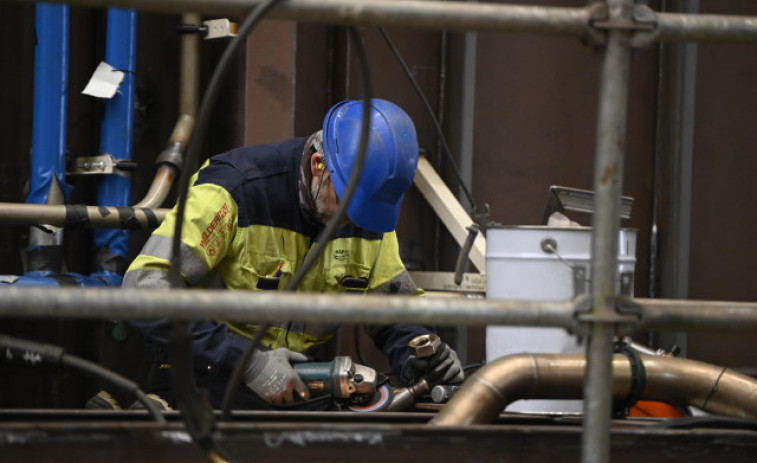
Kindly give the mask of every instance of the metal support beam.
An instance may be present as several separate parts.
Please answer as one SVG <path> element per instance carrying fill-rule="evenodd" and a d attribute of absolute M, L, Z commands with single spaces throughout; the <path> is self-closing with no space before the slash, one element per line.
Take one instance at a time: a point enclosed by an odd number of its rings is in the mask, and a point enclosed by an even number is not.
<path fill-rule="evenodd" d="M 590 23 L 594 7 L 602 2 L 594 2 L 582 8 L 544 7 L 456 1 L 394 0 L 366 1 L 344 0 L 289 0 L 273 8 L 269 14 L 269 18 L 321 23 L 405 27 L 417 29 L 436 29 L 454 31 L 486 31 L 513 32 L 568 36 L 590 39 L 600 37 Z M 654 31 L 646 34 L 637 42 L 637 46 L 647 46 L 656 41 L 673 42 L 757 42 L 757 18 L 725 15 L 698 15 L 667 13 L 653 13 Z M 153 12 L 182 14 L 190 11 L 198 13 L 225 16 L 241 16 L 250 12 L 261 0 L 131 0 L 56 0 L 52 3 L 66 3 L 73 6 L 130 8 Z M 11 0 L 22 3 L 36 3 L 36 0 Z"/>
<path fill-rule="evenodd" d="M 309 294 L 274 292 L 256 292 L 252 298 L 248 291 L 189 289 L 64 288 L 28 287 L 7 285 L 0 281 L 0 318 L 136 319 L 158 319 L 162 318 L 192 320 L 207 318 L 255 322 L 290 320 L 327 323 L 421 323 L 448 326 L 460 325 L 467 326 L 499 325 L 556 327 L 571 330 L 577 329 L 576 309 L 582 301 L 517 301 L 439 297 L 410 297 L 406 296 Z M 680 301 L 620 298 L 619 307 L 625 312 L 632 307 L 638 322 L 627 327 L 646 330 L 676 328 L 683 331 L 728 332 L 742 332 L 757 333 L 757 303 L 698 301 Z"/>
<path fill-rule="evenodd" d="M 467 227 L 473 223 L 468 214 L 425 157 L 420 157 L 416 175 L 414 179 L 414 184 L 434 210 L 450 233 L 460 246 L 464 244 L 468 235 Z M 483 274 L 486 270 L 486 240 L 480 233 L 476 238 L 470 251 L 469 258 L 475 267 Z"/>
<path fill-rule="evenodd" d="M 504 30 L 581 37 L 591 32 L 588 26 L 589 9 L 509 5 L 502 4 L 414 0 L 381 0 L 377 1 L 351 0 L 289 0 L 274 7 L 266 17 L 274 19 L 295 20 L 328 24 L 390 26 L 419 29 L 500 31 Z M 79 6 L 95 7 L 114 6 L 127 7 L 147 11 L 167 13 L 183 13 L 188 11 L 225 16 L 242 16 L 250 12 L 261 0 L 152 0 L 70 0 L 58 2 Z M 37 0 L 14 0 L 35 4 Z"/>
<path fill-rule="evenodd" d="M 626 142 L 627 99 L 631 49 L 631 33 L 622 27 L 616 28 L 611 26 L 624 24 L 630 21 L 633 9 L 633 0 L 608 0 L 607 5 L 609 17 L 607 21 L 609 28 L 601 66 L 594 174 L 594 207 L 592 239 L 592 314 L 598 319 L 591 325 L 587 353 L 588 359 L 584 395 L 584 425 L 582 445 L 582 463 L 604 463 L 609 462 L 612 373 L 611 365 L 613 350 L 614 326 L 601 320 L 615 314 L 616 277 L 624 153 Z"/>
<path fill-rule="evenodd" d="M 688 298 L 690 230 L 692 205 L 692 177 L 697 44 L 674 44 L 660 43 L 656 136 L 655 145 L 655 185 L 654 190 L 652 248 L 655 252 L 650 254 L 650 296 L 677 299 Z M 668 349 L 675 344 L 682 350 L 681 355 L 686 356 L 687 339 L 685 333 L 657 333 L 653 339 L 653 346 Z M 670 0 L 663 3 L 663 7 L 669 11 L 696 13 L 699 8 L 699 0 Z"/>
<path fill-rule="evenodd" d="M 187 289 L 134 289 L 62 288 L 54 289 L 34 287 L 5 286 L 0 283 L 0 317 L 55 317 L 85 319 L 156 319 L 163 318 L 193 320 L 206 318 L 258 322 L 271 322 L 285 320 L 325 323 L 382 324 L 402 322 L 451 326 L 458 325 L 477 326 L 489 324 L 524 326 L 540 325 L 569 329 L 574 323 L 574 301 L 503 301 L 441 297 L 411 297 L 407 296 L 303 294 L 271 291 L 256 292 L 253 297 L 246 291 Z"/>

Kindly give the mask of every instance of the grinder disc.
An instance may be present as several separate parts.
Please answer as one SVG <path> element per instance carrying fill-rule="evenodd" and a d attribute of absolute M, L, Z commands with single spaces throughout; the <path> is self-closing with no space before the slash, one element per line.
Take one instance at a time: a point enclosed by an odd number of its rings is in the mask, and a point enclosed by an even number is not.
<path fill-rule="evenodd" d="M 373 412 L 380 411 L 387 407 L 391 403 L 392 395 L 391 390 L 387 384 L 383 384 L 377 388 L 372 397 L 363 404 L 358 405 L 354 404 L 348 405 L 347 409 L 358 412 Z"/>

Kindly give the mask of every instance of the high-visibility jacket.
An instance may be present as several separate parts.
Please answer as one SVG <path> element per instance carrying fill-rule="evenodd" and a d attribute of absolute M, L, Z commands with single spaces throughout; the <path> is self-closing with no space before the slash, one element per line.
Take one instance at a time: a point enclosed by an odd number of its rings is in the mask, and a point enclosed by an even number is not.
<path fill-rule="evenodd" d="M 302 265 L 305 257 L 316 245 L 314 241 L 323 225 L 312 221 L 300 205 L 298 179 L 305 137 L 284 142 L 240 148 L 213 157 L 191 178 L 181 236 L 181 285 L 213 287 L 218 280 L 229 290 L 284 290 Z M 335 293 L 353 291 L 423 294 L 413 283 L 400 258 L 395 232 L 381 233 L 368 232 L 353 225 L 345 225 L 339 229 L 298 287 L 298 291 Z M 227 368 L 233 366 L 259 325 L 226 320 L 202 320 L 191 323 L 196 358 L 202 368 Z M 124 276 L 123 287 L 169 288 L 170 259 L 176 216 L 175 207 L 151 236 Z M 279 326 L 269 328 L 260 343 L 266 348 L 286 347 L 297 352 L 304 352 L 331 339 L 338 326 L 296 322 L 284 322 Z M 413 325 L 378 326 L 368 330 L 378 347 L 385 352 L 396 373 L 408 355 L 407 342 L 416 335 L 431 332 L 432 328 Z M 135 321 L 155 362 L 166 362 L 165 348 L 168 337 L 168 322 L 164 321 Z"/>

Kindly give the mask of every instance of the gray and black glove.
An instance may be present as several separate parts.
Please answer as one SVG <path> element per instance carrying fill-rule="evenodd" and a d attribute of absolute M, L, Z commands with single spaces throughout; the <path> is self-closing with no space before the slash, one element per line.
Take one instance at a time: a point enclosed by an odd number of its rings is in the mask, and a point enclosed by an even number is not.
<path fill-rule="evenodd" d="M 263 399 L 275 405 L 295 403 L 295 391 L 302 400 L 307 400 L 309 396 L 309 391 L 302 380 L 291 365 L 292 363 L 308 361 L 308 356 L 285 348 L 281 348 L 269 351 L 262 351 L 256 350 L 244 374 L 244 383 Z"/>
<path fill-rule="evenodd" d="M 433 356 L 419 358 L 412 354 L 405 363 L 402 368 L 401 380 L 403 384 L 409 385 L 414 383 L 423 378 L 432 386 L 439 384 L 449 385 L 453 385 L 462 383 L 464 379 L 464 371 L 456 353 L 448 344 L 442 343 L 439 349 Z"/>

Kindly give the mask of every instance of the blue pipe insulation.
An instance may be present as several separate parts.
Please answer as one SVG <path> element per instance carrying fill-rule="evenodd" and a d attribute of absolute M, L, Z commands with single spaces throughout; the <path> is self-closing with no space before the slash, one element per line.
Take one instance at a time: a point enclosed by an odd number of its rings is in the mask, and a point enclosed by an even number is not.
<path fill-rule="evenodd" d="M 67 130 L 70 9 L 65 5 L 38 3 L 35 12 L 35 29 L 37 41 L 35 47 L 32 144 L 31 151 L 31 175 L 28 195 L 25 201 L 29 204 L 62 204 L 70 198 L 72 187 L 66 184 L 66 153 Z M 62 262 L 62 231 L 52 229 L 32 228 L 29 233 L 26 267 L 28 271 L 60 271 Z"/>
<path fill-rule="evenodd" d="M 67 122 L 70 11 L 67 5 L 39 3 L 36 6 L 36 24 L 37 44 L 35 50 L 34 94 L 33 109 L 33 123 L 30 191 L 26 201 L 30 204 L 45 204 L 54 178 L 58 180 L 67 201 L 70 197 L 73 188 L 65 183 Z"/>
<path fill-rule="evenodd" d="M 64 287 L 68 286 L 89 287 L 102 287 L 113 286 L 112 282 L 107 279 L 73 273 L 59 273 L 48 271 L 31 271 L 22 276 L 0 275 L 0 289 L 6 285 L 27 286 Z"/>
<path fill-rule="evenodd" d="M 137 44 L 137 14 L 135 10 L 119 9 L 113 8 L 108 10 L 105 61 L 115 68 L 124 72 L 125 76 L 117 94 L 113 98 L 106 102 L 105 113 L 101 128 L 100 153 L 112 155 L 115 159 L 129 159 L 132 155 L 132 143 L 135 97 L 135 80 Z M 97 272 L 92 275 L 113 274 L 108 276 L 118 280 L 125 270 L 124 265 L 128 257 L 129 235 L 128 230 L 97 229 L 94 234 L 94 247 L 104 259 L 98 263 Z M 131 202 L 131 186 L 130 179 L 117 174 L 109 174 L 100 179 L 98 190 L 98 206 L 128 206 Z M 119 264 L 113 265 L 116 260 Z"/>

